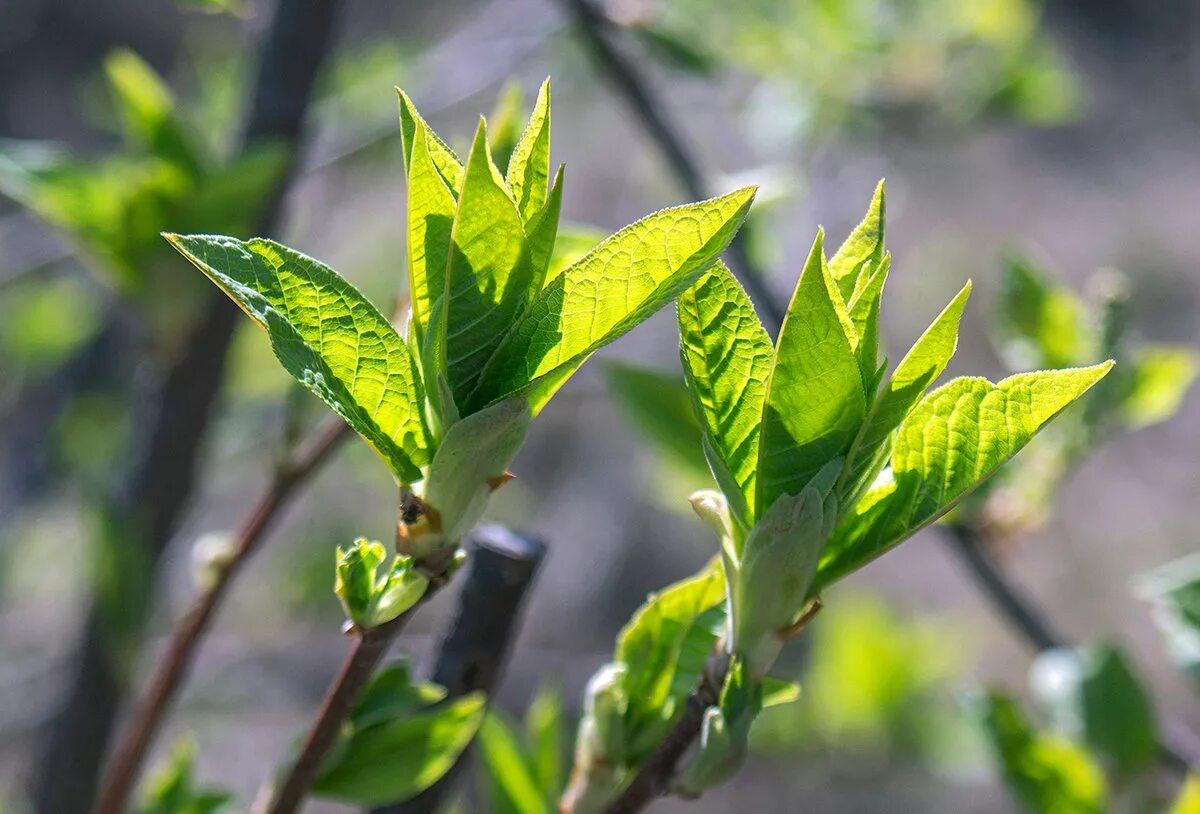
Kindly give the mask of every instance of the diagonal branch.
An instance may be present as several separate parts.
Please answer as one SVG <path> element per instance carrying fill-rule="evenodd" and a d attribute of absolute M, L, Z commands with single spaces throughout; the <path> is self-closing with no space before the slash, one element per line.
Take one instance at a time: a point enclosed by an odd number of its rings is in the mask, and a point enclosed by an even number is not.
<path fill-rule="evenodd" d="M 589 50 L 603 77 L 626 103 L 665 157 L 679 183 L 691 197 L 698 199 L 712 195 L 700 165 L 687 147 L 680 130 L 669 117 L 664 101 L 657 97 L 631 60 L 625 57 L 609 37 L 617 26 L 601 11 L 595 8 L 590 0 L 559 0 Z M 727 249 L 729 265 L 763 314 L 768 331 L 776 334 L 782 324 L 784 313 L 765 282 L 766 278 L 748 256 L 743 227 Z"/>
<path fill-rule="evenodd" d="M 278 469 L 272 481 L 238 526 L 230 555 L 213 576 L 212 580 L 195 598 L 190 608 L 174 627 L 167 646 L 119 738 L 103 782 L 95 814 L 121 814 L 138 778 L 150 746 L 164 720 L 170 704 L 179 689 L 211 620 L 235 575 L 258 547 L 275 520 L 291 500 L 351 434 L 348 425 L 335 416 L 327 419 L 310 440 L 285 464 Z"/>

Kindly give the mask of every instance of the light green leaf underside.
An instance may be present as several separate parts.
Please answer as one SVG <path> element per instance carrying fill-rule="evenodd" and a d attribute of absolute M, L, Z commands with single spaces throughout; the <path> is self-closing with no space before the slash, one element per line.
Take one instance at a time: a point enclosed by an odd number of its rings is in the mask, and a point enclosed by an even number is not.
<path fill-rule="evenodd" d="M 813 592 L 850 573 L 941 516 L 1015 454 L 1050 420 L 1107 374 L 1111 361 L 1091 367 L 1019 374 L 994 384 L 980 377 L 960 377 L 929 393 L 906 417 L 896 432 L 892 457 L 892 483 L 878 485 L 838 527 L 822 558 Z"/>
<path fill-rule="evenodd" d="M 485 126 L 481 121 L 468 159 L 451 237 L 445 300 L 445 367 L 456 403 L 463 415 L 474 411 L 466 408 L 483 369 L 507 330 L 515 323 L 533 293 L 533 272 L 522 219 L 489 155 Z"/>
<path fill-rule="evenodd" d="M 434 164 L 428 150 L 430 135 L 423 122 L 417 121 L 409 167 L 407 208 L 409 288 L 418 341 L 422 342 L 434 309 L 445 289 L 447 262 L 456 207 L 454 198 Z"/>
<path fill-rule="evenodd" d="M 716 455 L 710 466 L 736 517 L 747 528 L 752 524 L 760 427 L 767 382 L 774 350 L 769 337 L 759 321 L 751 301 L 728 269 L 718 261 L 692 288 L 684 292 L 678 300 L 681 358 L 689 389 L 707 441 L 706 448 Z"/>
<path fill-rule="evenodd" d="M 769 377 L 762 424 L 757 481 L 757 515 L 761 515 L 780 494 L 797 494 L 826 463 L 845 453 L 859 429 L 867 407 L 858 362 L 839 309 L 837 294 L 825 268 L 822 256 L 822 235 L 818 233 L 781 329 L 773 366 Z"/>
<path fill-rule="evenodd" d="M 550 163 L 550 81 L 548 77 L 541 86 L 528 124 L 517 143 L 507 167 L 506 180 L 524 220 L 529 221 L 542 207 L 546 200 Z"/>
<path fill-rule="evenodd" d="M 461 186 L 461 178 L 463 171 L 462 163 L 452 149 L 443 142 L 426 123 L 407 94 L 401 88 L 396 88 L 400 103 L 400 123 L 406 167 L 410 164 L 418 124 L 429 134 L 427 148 L 434 164 L 452 192 L 456 195 Z"/>
<path fill-rule="evenodd" d="M 668 209 L 649 216 L 617 232 L 555 278 L 537 296 L 509 332 L 484 370 L 478 390 L 468 405 L 471 410 L 514 391 L 529 389 L 535 412 L 591 353 L 627 332 L 681 293 L 717 258 L 736 232 L 754 195 L 754 188 L 748 187 L 718 198 Z"/>
<path fill-rule="evenodd" d="M 831 277 L 836 282 L 844 300 L 849 303 L 861 273 L 866 265 L 870 274 L 880 268 L 884 252 L 885 228 L 885 183 L 881 180 L 876 187 L 866 215 L 830 260 L 828 265 Z"/>
<path fill-rule="evenodd" d="M 400 479 L 410 482 L 420 479 L 420 467 L 429 461 L 428 443 L 422 415 L 423 394 L 406 346 L 393 327 L 359 291 L 327 266 L 271 241 L 258 238 L 245 242 L 226 237 L 167 235 L 167 239 L 266 330 L 274 351 L 285 368 L 336 412 L 383 456 Z"/>

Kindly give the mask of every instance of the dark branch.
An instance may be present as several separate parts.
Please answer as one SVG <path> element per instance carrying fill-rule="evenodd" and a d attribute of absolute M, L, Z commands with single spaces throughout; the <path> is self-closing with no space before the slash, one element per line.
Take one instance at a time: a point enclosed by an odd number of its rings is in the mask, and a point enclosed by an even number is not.
<path fill-rule="evenodd" d="M 441 643 L 432 680 L 448 689 L 448 697 L 453 698 L 480 690 L 490 697 L 499 682 L 511 642 L 519 626 L 522 606 L 546 552 L 544 544 L 498 525 L 488 524 L 477 528 L 471 535 L 469 569 L 460 591 L 458 609 Z M 378 809 L 376 814 L 431 814 L 442 809 L 441 802 L 453 786 L 463 760 L 454 769 L 426 791 L 407 801 Z"/>
<path fill-rule="evenodd" d="M 666 158 L 677 180 L 690 196 L 697 199 L 708 197 L 712 192 L 698 163 L 689 151 L 679 129 L 670 118 L 663 100 L 656 97 L 650 85 L 630 59 L 626 58 L 609 38 L 616 26 L 588 0 L 559 0 L 591 53 L 604 78 L 627 104 Z M 777 333 L 785 315 L 768 288 L 761 270 L 755 268 L 748 254 L 743 233 L 739 234 L 729 246 L 727 262 L 759 309 L 769 332 Z"/>
<path fill-rule="evenodd" d="M 79 650 L 80 657 L 64 707 L 55 720 L 48 748 L 38 764 L 39 776 L 33 797 L 37 814 L 81 814 L 89 808 L 95 795 L 95 782 L 122 691 L 123 677 L 118 661 L 137 647 L 154 571 L 192 493 L 202 441 L 222 381 L 227 353 L 238 318 L 236 307 L 214 291 L 196 327 L 186 339 L 184 353 L 167 372 L 162 385 L 138 411 L 142 419 L 134 425 L 148 427 L 136 466 L 104 511 L 108 533 L 138 561 L 138 575 L 128 574 L 131 589 L 122 597 L 129 619 L 118 626 L 111 598 L 97 596 L 89 610 Z M 254 93 L 246 120 L 244 143 L 276 139 L 294 146 L 298 142 L 317 72 L 329 45 L 337 0 L 279 0 L 260 58 Z M 260 233 L 273 233 L 286 184 L 283 180 L 262 217 Z"/>

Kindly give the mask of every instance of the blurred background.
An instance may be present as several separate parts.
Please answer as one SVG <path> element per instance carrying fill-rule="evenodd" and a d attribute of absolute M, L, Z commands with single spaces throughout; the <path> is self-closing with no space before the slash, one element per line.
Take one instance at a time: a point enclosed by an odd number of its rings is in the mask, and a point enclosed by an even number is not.
<path fill-rule="evenodd" d="M 976 285 L 950 372 L 1003 376 L 1017 363 L 1003 321 L 1007 280 L 1022 263 L 1084 303 L 1111 295 L 1114 268 L 1125 274 L 1128 336 L 1174 348 L 1200 345 L 1200 7 L 1188 0 L 746 0 L 614 0 L 586 7 L 584 34 L 576 0 L 456 0 L 380 3 L 347 0 L 339 9 L 274 237 L 331 265 L 382 304 L 404 295 L 404 184 L 394 84 L 405 89 L 437 132 L 464 148 L 480 113 L 522 121 L 543 77 L 553 76 L 553 161 L 567 163 L 563 216 L 581 246 L 651 211 L 694 197 L 608 63 L 595 60 L 595 35 L 614 47 L 713 193 L 751 182 L 763 185 L 745 247 L 780 300 L 790 292 L 818 224 L 838 243 L 863 214 L 877 179 L 886 176 L 892 272 L 882 317 L 892 359 L 897 359 L 968 277 Z M 227 363 L 205 373 L 222 384 L 198 445 L 197 474 L 161 525 L 143 518 L 156 485 L 129 479 L 157 419 L 153 394 L 197 339 L 209 285 L 159 241 L 159 230 L 255 233 L 288 161 L 273 145 L 237 152 L 258 47 L 273 5 L 259 0 L 0 0 L 0 587 L 0 810 L 56 810 L 34 805 L 54 738 L 84 740 L 120 694 L 76 684 L 98 606 L 125 613 L 122 661 L 136 684 L 194 589 L 198 560 L 216 548 L 264 485 L 287 439 L 311 426 L 324 409 L 293 386 L 247 319 L 233 330 Z M 1015 810 L 962 696 L 984 685 L 1026 694 L 1032 653 L 981 593 L 953 551 L 931 529 L 832 592 L 807 649 L 785 659 L 806 690 L 802 702 L 761 722 L 751 763 L 734 782 L 696 802 L 663 801 L 660 811 L 990 812 Z M 589 674 L 610 657 L 614 635 L 650 591 L 697 570 L 715 551 L 710 533 L 685 510 L 694 475 L 649 446 L 607 384 L 614 363 L 678 370 L 674 319 L 665 312 L 599 355 L 543 414 L 490 514 L 546 542 L 550 550 L 526 607 L 496 704 L 519 716 L 544 682 L 560 684 L 570 719 Z M 333 548 L 360 535 L 389 539 L 396 501 L 383 463 L 353 440 L 290 507 L 227 596 L 155 755 L 184 735 L 196 743 L 196 777 L 231 790 L 242 808 L 309 718 L 346 647 L 332 581 Z M 1159 718 L 1200 730 L 1200 706 L 1139 588 L 1139 575 L 1195 551 L 1200 494 L 1200 400 L 1178 372 L 1156 411 L 1096 446 L 1020 533 L 996 534 L 991 553 L 1069 640 L 1119 642 L 1152 692 Z M 408 628 L 399 644 L 425 665 L 455 601 L 450 590 Z M 131 550 L 124 529 L 145 521 L 163 541 L 161 556 Z M 128 111 L 174 110 L 176 128 L 142 129 Z M 77 702 L 74 733 L 54 728 L 66 697 Z"/>

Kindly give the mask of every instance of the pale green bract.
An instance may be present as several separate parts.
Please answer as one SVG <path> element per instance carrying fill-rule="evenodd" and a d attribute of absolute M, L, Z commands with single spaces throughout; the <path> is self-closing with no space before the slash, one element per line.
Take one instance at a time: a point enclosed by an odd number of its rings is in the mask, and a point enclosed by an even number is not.
<path fill-rule="evenodd" d="M 420 480 L 420 468 L 430 461 L 429 441 L 423 418 L 423 390 L 405 343 L 391 325 L 364 296 L 329 267 L 267 239 L 255 239 L 245 242 L 228 237 L 167 235 L 167 239 L 265 329 L 280 363 L 296 378 L 341 416 L 386 459 L 400 478 L 411 481 Z"/>

